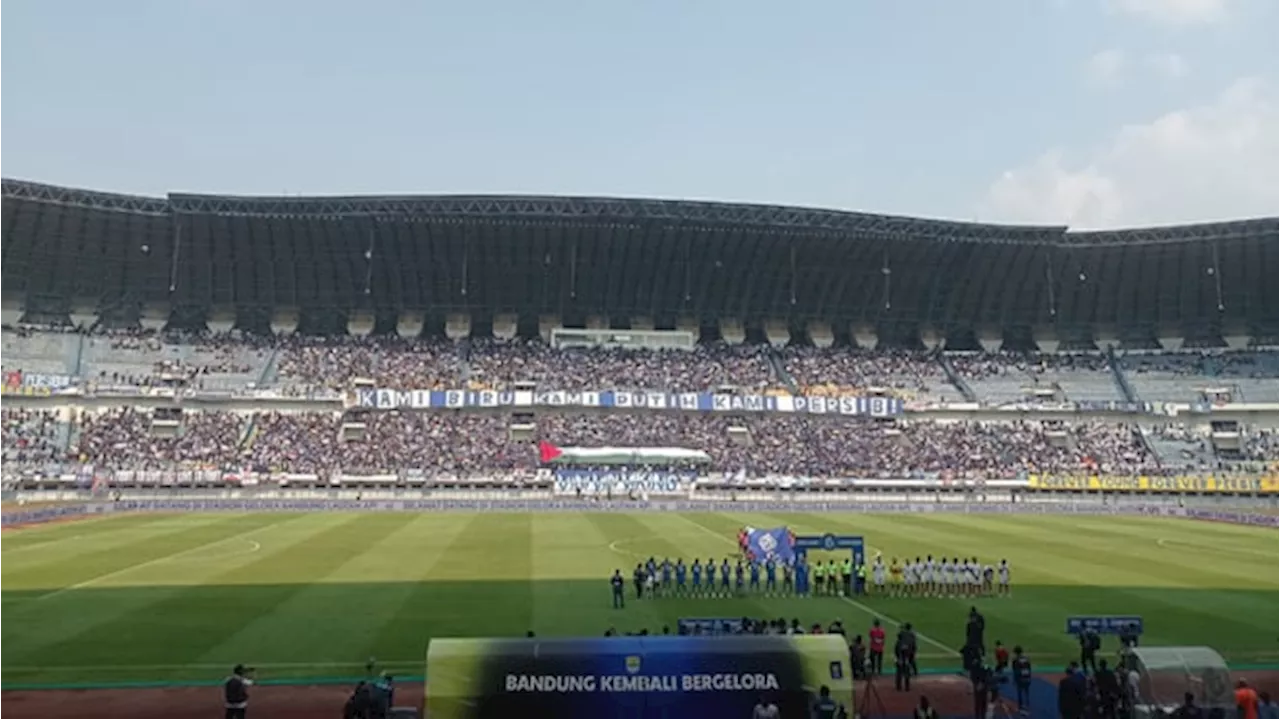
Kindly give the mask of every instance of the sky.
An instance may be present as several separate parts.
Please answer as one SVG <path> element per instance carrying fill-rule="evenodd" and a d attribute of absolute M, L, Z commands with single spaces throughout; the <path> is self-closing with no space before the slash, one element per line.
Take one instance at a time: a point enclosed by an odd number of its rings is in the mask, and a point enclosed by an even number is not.
<path fill-rule="evenodd" d="M 447 2 L 432 0 L 5 0 L 0 18 L 0 171 L 6 177 L 105 191 L 162 196 L 169 192 L 262 195 L 443 194 L 537 194 L 676 198 L 783 204 L 988 222 L 1066 224 L 1082 230 L 1276 215 L 1280 193 L 1278 5 L 1274 0 L 758 0 L 474 0 Z"/>

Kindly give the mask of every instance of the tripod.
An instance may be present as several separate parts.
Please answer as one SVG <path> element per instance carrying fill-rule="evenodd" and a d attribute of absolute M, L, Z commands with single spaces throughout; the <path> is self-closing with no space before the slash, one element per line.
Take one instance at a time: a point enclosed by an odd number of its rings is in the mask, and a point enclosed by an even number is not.
<path fill-rule="evenodd" d="M 868 673 L 867 678 L 864 684 L 862 696 L 857 708 L 857 715 L 859 719 L 882 719 L 888 715 L 874 682 L 874 674 Z"/>

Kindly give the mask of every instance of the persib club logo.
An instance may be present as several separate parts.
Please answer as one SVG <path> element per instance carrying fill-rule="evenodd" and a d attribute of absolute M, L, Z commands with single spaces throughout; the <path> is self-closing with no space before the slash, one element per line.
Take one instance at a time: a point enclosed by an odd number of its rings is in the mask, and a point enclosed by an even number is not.
<path fill-rule="evenodd" d="M 774 553 L 778 546 L 776 540 L 772 534 L 764 534 L 759 540 L 759 547 L 764 553 L 769 554 Z"/>
<path fill-rule="evenodd" d="M 825 534 L 822 539 L 822 545 L 824 549 L 829 551 L 836 549 L 836 540 L 834 536 L 830 534 Z"/>
<path fill-rule="evenodd" d="M 628 674 L 635 674 L 639 672 L 641 667 L 641 657 L 637 655 L 633 655 L 625 657 L 625 667 Z"/>

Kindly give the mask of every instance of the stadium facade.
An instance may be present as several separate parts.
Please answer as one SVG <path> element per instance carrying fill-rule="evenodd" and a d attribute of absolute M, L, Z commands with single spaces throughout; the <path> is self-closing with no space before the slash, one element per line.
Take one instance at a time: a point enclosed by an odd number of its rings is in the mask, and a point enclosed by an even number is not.
<path fill-rule="evenodd" d="M 1064 227 L 988 225 L 780 206 L 583 197 L 243 197 L 172 194 L 165 198 L 138 197 L 3 180 L 3 312 L 6 325 L 20 321 L 277 331 L 475 335 L 488 333 L 533 335 L 554 326 L 630 329 L 690 328 L 704 337 L 791 340 L 962 349 L 1166 348 L 1277 343 L 1278 218 L 1102 232 L 1073 232 Z"/>

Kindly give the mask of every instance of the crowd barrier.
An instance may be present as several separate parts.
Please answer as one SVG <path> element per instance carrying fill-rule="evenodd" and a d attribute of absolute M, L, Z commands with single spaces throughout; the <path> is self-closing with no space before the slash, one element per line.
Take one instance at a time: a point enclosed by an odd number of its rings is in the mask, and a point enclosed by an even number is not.
<path fill-rule="evenodd" d="M 1033 503 L 977 502 L 968 503 L 894 502 L 856 503 L 845 501 L 797 503 L 778 501 L 720 501 L 716 500 L 604 501 L 569 499 L 416 499 L 380 500 L 295 498 L 288 499 L 135 499 L 44 508 L 6 513 L 3 517 L 4 526 L 14 526 L 108 513 L 147 512 L 204 512 L 208 511 L 265 512 L 359 511 L 376 512 L 602 512 L 623 513 L 653 511 L 673 512 L 782 513 L 801 511 L 806 513 L 985 514 L 1152 516 L 1196 519 L 1275 528 L 1278 519 L 1275 515 L 1157 505 L 1074 502 Z"/>

